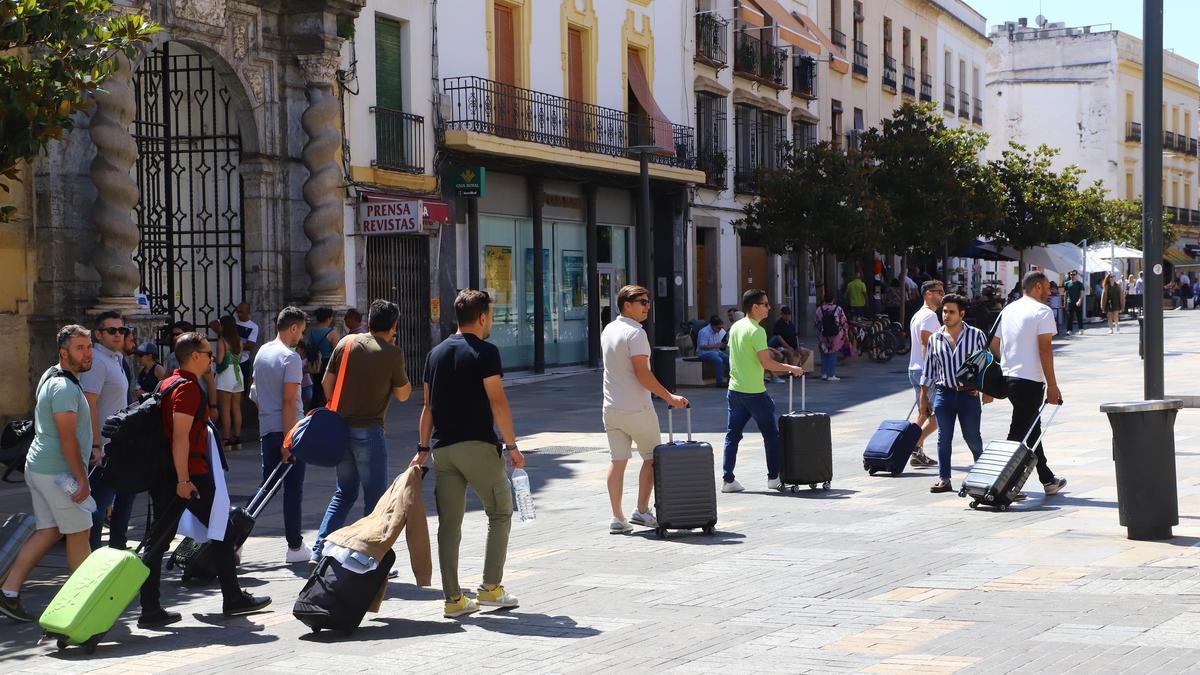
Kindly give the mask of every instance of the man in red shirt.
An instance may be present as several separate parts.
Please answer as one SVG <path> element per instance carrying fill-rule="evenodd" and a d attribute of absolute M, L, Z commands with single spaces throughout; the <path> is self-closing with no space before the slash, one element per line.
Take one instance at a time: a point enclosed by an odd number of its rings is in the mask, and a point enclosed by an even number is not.
<path fill-rule="evenodd" d="M 212 471 L 224 468 L 210 466 L 207 455 L 209 445 L 208 404 L 198 382 L 200 376 L 209 371 L 213 357 L 211 345 L 203 335 L 193 332 L 178 337 L 173 350 L 181 366 L 159 384 L 158 391 L 164 391 L 181 378 L 185 380 L 162 403 L 164 428 L 170 440 L 171 463 L 158 484 L 150 490 L 155 521 L 164 518 L 176 518 L 180 512 L 179 505 L 188 499 L 186 509 L 207 526 L 216 491 Z M 213 540 L 211 548 L 223 595 L 223 611 L 226 616 L 242 615 L 262 609 L 271 603 L 270 597 L 256 597 L 242 590 L 237 579 L 233 547 L 227 542 Z M 181 620 L 181 614 L 164 610 L 159 602 L 162 559 L 170 540 L 146 551 L 142 559 L 151 571 L 141 590 L 141 613 L 138 624 L 142 628 L 168 625 Z"/>

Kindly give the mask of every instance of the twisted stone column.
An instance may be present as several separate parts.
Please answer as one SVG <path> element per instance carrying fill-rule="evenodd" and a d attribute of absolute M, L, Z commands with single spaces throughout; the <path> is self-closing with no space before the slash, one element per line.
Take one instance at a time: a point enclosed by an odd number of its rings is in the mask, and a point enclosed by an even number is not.
<path fill-rule="evenodd" d="M 337 52 L 297 56 L 306 78 L 308 105 L 301 118 L 301 125 L 309 137 L 302 150 L 302 160 L 310 175 L 303 185 L 303 197 L 311 209 L 303 222 L 304 232 L 312 244 L 305 258 L 305 266 L 310 278 L 310 301 L 314 304 L 339 306 L 345 303 L 345 287 L 343 225 L 343 176 L 338 157 L 341 141 L 340 120 L 340 105 L 333 93 L 334 78 L 339 61 Z"/>
<path fill-rule="evenodd" d="M 101 239 L 91 259 L 101 281 L 97 308 L 136 308 L 136 295 L 140 281 L 138 268 L 132 259 L 138 247 L 140 233 L 132 214 L 139 200 L 139 188 L 130 173 L 139 152 L 130 132 L 135 110 L 134 90 L 131 83 L 132 69 L 128 59 L 121 54 L 116 57 L 117 68 L 95 97 L 97 103 L 90 125 L 90 138 L 98 150 L 90 168 L 90 178 L 98 191 L 91 212 L 92 221 Z"/>

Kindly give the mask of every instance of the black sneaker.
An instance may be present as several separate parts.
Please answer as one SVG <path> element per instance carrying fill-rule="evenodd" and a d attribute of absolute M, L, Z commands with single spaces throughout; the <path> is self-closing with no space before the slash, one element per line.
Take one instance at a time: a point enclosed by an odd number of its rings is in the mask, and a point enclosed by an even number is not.
<path fill-rule="evenodd" d="M 161 608 L 149 611 L 143 610 L 138 620 L 137 624 L 139 628 L 152 628 L 166 626 L 180 621 L 182 617 L 180 613 L 167 611 Z"/>
<path fill-rule="evenodd" d="M 1049 483 L 1044 483 L 1043 486 L 1046 496 L 1051 496 L 1056 494 L 1061 491 L 1062 488 L 1066 486 L 1067 480 L 1061 477 L 1057 477 Z"/>
<path fill-rule="evenodd" d="M 238 616 L 252 613 L 260 610 L 270 605 L 272 601 L 270 597 L 264 596 L 259 597 L 251 595 L 249 592 L 242 590 L 239 598 L 233 601 L 224 603 L 223 612 L 225 616 Z"/>
<path fill-rule="evenodd" d="M 34 617 L 27 613 L 22 606 L 19 596 L 11 598 L 0 593 L 0 613 L 18 622 L 34 622 Z"/>

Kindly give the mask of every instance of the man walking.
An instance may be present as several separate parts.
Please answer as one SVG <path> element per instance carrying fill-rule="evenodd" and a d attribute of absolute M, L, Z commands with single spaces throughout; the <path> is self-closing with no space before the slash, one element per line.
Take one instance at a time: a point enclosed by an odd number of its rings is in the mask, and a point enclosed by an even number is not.
<path fill-rule="evenodd" d="M 307 562 L 309 554 L 303 547 L 301 511 L 306 466 L 301 460 L 292 458 L 282 447 L 284 435 L 302 415 L 300 388 L 304 373 L 302 358 L 295 350 L 305 330 L 307 318 L 302 310 L 290 305 L 279 312 L 276 322 L 276 338 L 259 348 L 254 360 L 254 385 L 258 403 L 262 468 L 262 478 L 264 482 L 280 463 L 290 461 L 294 463 L 283 482 L 283 513 L 286 543 L 288 547 L 285 557 L 286 564 Z"/>
<path fill-rule="evenodd" d="M 768 489 L 782 489 L 782 484 L 779 478 L 779 435 L 774 402 L 766 391 L 763 380 L 765 371 L 801 376 L 804 372 L 802 368 L 777 362 L 771 358 L 765 331 L 759 323 L 769 315 L 770 305 L 766 290 L 750 289 L 742 297 L 742 310 L 746 316 L 732 325 L 729 336 L 730 376 L 728 395 L 727 432 L 725 440 L 722 493 L 740 492 L 745 489 L 735 478 L 734 471 L 739 443 L 745 426 L 752 417 L 763 436 L 766 457 Z"/>
<path fill-rule="evenodd" d="M 659 422 L 652 404 L 651 394 L 658 396 L 674 408 L 684 407 L 689 403 L 686 398 L 674 395 L 661 385 L 649 368 L 650 344 L 642 323 L 648 317 L 650 305 L 649 291 L 641 286 L 627 285 L 617 293 L 617 307 L 620 315 L 604 328 L 601 337 L 604 370 L 603 381 L 603 419 L 612 458 L 607 477 L 607 484 L 613 516 L 610 526 L 611 533 L 627 533 L 634 529 L 626 519 L 621 505 L 624 475 L 635 442 L 642 458 L 637 503 L 631 519 L 633 523 L 654 529 L 659 525 L 649 508 L 649 500 L 653 486 L 653 450 L 661 441 Z"/>
<path fill-rule="evenodd" d="M 708 324 L 698 331 L 696 349 L 698 358 L 713 365 L 715 374 L 716 386 L 723 388 L 728 378 L 729 364 L 729 356 L 726 350 L 725 339 L 727 335 L 722 321 L 717 315 L 713 315 L 710 319 Z"/>
<path fill-rule="evenodd" d="M 1072 327 L 1077 321 L 1079 334 L 1083 333 L 1083 319 L 1082 315 L 1084 284 L 1079 280 L 1077 271 L 1073 270 L 1068 273 L 1068 280 L 1062 285 L 1066 292 L 1067 328 L 1067 334 L 1072 335 Z"/>
<path fill-rule="evenodd" d="M 937 420 L 920 405 L 922 373 L 925 361 L 925 349 L 930 337 L 941 328 L 936 315 L 945 292 L 943 283 L 936 280 L 930 280 L 923 283 L 921 287 L 923 306 L 911 317 L 909 329 L 910 344 L 908 376 L 918 407 L 917 423 L 923 429 L 910 462 L 914 468 L 924 468 L 937 466 L 938 462 L 927 456 L 923 449 L 924 442 L 938 427 Z"/>
<path fill-rule="evenodd" d="M 1055 331 L 1054 320 L 1046 303 L 1049 293 L 1049 281 L 1043 272 L 1033 271 L 1026 274 L 1022 281 L 1023 297 L 1009 304 L 1001 313 L 998 330 L 991 344 L 992 353 L 1000 360 L 1013 409 L 1008 440 L 1020 441 L 1029 433 L 1030 441 L 1041 438 L 1041 423 L 1037 416 L 1043 401 L 1061 406 L 1062 398 L 1054 371 L 1052 341 Z M 1056 477 L 1047 464 L 1043 444 L 1039 441 L 1032 449 L 1037 457 L 1037 473 L 1047 496 L 1057 494 L 1067 483 L 1066 478 Z"/>
<path fill-rule="evenodd" d="M 491 303 L 488 294 L 474 290 L 463 290 L 454 301 L 459 330 L 433 349 L 427 359 L 424 374 L 424 405 L 420 418 L 418 452 L 409 466 L 422 465 L 429 457 L 431 440 L 435 440 L 433 457 L 436 474 L 435 495 L 439 518 L 438 553 L 444 596 L 444 617 L 455 618 L 477 611 L 479 606 L 516 607 L 519 601 L 501 586 L 513 511 L 512 492 L 496 431 L 497 426 L 514 469 L 524 467 L 524 458 L 517 446 L 510 408 L 503 389 L 501 356 L 496 346 L 487 341 L 493 322 Z M 459 552 L 468 485 L 480 497 L 488 522 L 482 581 L 474 599 L 462 592 L 458 576 Z"/>
<path fill-rule="evenodd" d="M 862 277 L 862 272 L 859 271 L 855 273 L 855 278 L 848 283 L 846 287 L 847 298 L 850 316 L 855 318 L 864 316 L 866 315 L 867 293 L 867 289 Z"/>
<path fill-rule="evenodd" d="M 337 486 L 320 526 L 309 563 L 314 565 L 319 561 L 326 535 L 344 525 L 361 488 L 364 502 L 364 516 L 371 512 L 389 484 L 387 453 L 383 423 L 392 397 L 404 403 L 411 395 L 411 385 L 407 376 L 403 351 L 395 344 L 400 310 L 394 302 L 376 299 L 370 306 L 368 314 L 369 335 L 346 335 L 334 349 L 321 384 L 327 399 L 333 401 L 334 387 L 343 364 L 348 363 L 337 408 L 349 428 L 349 446 L 345 457 L 336 468 Z"/>
<path fill-rule="evenodd" d="M 179 380 L 183 380 L 162 402 L 164 432 L 170 443 L 170 464 L 163 476 L 149 491 L 153 512 L 151 531 L 156 531 L 161 520 L 177 517 L 179 500 L 186 500 L 186 509 L 204 533 L 191 536 L 204 536 L 209 542 L 223 597 L 223 613 L 228 617 L 256 612 L 272 603 L 269 597 L 256 597 L 241 589 L 236 573 L 233 545 L 224 539 L 228 507 L 228 498 L 223 476 L 214 475 L 224 470 L 215 437 L 215 431 L 210 427 L 206 397 L 199 387 L 199 376 L 208 371 L 213 358 L 212 349 L 206 337 L 195 331 L 178 337 L 174 351 L 181 366 L 159 384 L 158 392 L 164 392 Z M 140 628 L 159 627 L 175 623 L 181 619 L 181 614 L 163 609 L 160 600 L 162 558 L 170 544 L 170 538 L 165 538 L 145 551 L 142 559 L 151 572 L 141 589 L 141 612 L 138 622 Z"/>
<path fill-rule="evenodd" d="M 93 367 L 79 375 L 79 381 L 90 408 L 89 418 L 92 430 L 92 441 L 90 451 L 93 461 L 97 463 L 101 460 L 107 440 L 100 432 L 105 419 L 127 406 L 129 399 L 129 381 L 124 366 L 124 345 L 130 331 L 123 323 L 121 315 L 114 311 L 106 311 L 96 315 L 93 334 Z M 92 516 L 92 527 L 89 539 L 91 550 L 100 549 L 106 511 L 111 505 L 112 513 L 109 530 L 109 546 L 119 549 L 126 548 L 126 536 L 136 494 L 117 494 L 103 481 L 103 469 L 92 472 L 90 488 L 97 507 Z"/>
<path fill-rule="evenodd" d="M 67 325 L 57 332 L 59 362 L 44 372 L 37 387 L 34 420 L 35 435 L 27 456 L 24 476 L 31 495 L 37 530 L 21 548 L 3 584 L 0 596 L 0 612 L 18 622 L 31 622 L 35 619 L 22 606 L 19 595 L 22 584 L 34 567 L 65 534 L 68 567 L 72 572 L 90 555 L 89 534 L 96 505 L 90 494 L 87 472 L 93 432 L 87 401 L 77 378 L 93 366 L 93 346 L 88 330 L 78 325 Z M 59 483 L 66 483 L 72 479 L 78 487 L 74 494 L 68 495 Z"/>
<path fill-rule="evenodd" d="M 260 331 L 258 324 L 251 319 L 251 308 L 248 302 L 243 301 L 235 308 L 237 332 L 242 342 L 242 349 L 240 357 L 240 367 L 242 371 L 242 381 L 247 382 L 251 381 L 254 351 L 258 346 Z"/>
<path fill-rule="evenodd" d="M 943 326 L 929 337 L 921 376 L 920 407 L 924 415 L 936 418 L 938 433 L 939 480 L 929 488 L 932 493 L 950 492 L 953 488 L 951 481 L 951 455 L 955 422 L 961 423 L 962 435 L 974 458 L 978 459 L 984 449 L 980 433 L 981 405 L 979 392 L 959 386 L 955 374 L 969 356 L 987 345 L 987 336 L 983 331 L 964 323 L 968 300 L 959 294 L 945 295 L 941 303 Z"/>

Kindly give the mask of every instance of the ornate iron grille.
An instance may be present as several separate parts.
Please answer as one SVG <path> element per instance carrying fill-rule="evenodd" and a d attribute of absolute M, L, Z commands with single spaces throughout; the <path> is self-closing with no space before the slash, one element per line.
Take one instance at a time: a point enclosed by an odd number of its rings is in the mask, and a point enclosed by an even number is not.
<path fill-rule="evenodd" d="M 230 314 L 242 298 L 244 278 L 243 257 L 242 191 L 239 171 L 240 141 L 237 120 L 231 108 L 231 94 L 200 54 L 169 42 L 147 56 L 134 78 L 136 105 L 133 134 L 139 150 L 135 173 L 141 197 L 135 211 L 141 238 L 134 258 L 139 268 L 142 288 L 154 313 L 189 321 L 201 328 L 220 315 Z"/>
<path fill-rule="evenodd" d="M 430 287 L 429 270 L 430 258 L 428 237 L 416 235 L 377 235 L 366 237 L 367 290 L 369 299 L 386 299 L 398 304 L 400 309 L 397 343 L 404 352 L 406 369 L 410 382 L 415 386 L 423 384 L 423 373 L 426 357 L 431 348 Z"/>

